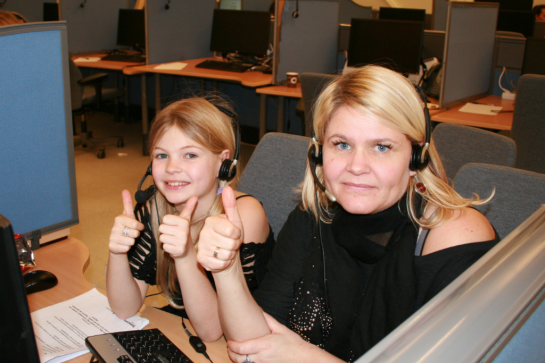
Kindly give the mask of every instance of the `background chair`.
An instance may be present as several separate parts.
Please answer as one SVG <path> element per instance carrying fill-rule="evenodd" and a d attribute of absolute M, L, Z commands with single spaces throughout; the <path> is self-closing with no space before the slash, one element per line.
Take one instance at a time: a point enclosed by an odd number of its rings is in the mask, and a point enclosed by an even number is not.
<path fill-rule="evenodd" d="M 316 73 L 302 73 L 300 78 L 302 95 L 302 99 L 304 104 L 305 124 L 305 136 L 312 136 L 312 128 L 313 120 L 312 109 L 315 101 L 325 86 L 339 76 L 336 75 L 332 75 Z"/>
<path fill-rule="evenodd" d="M 545 76 L 530 74 L 525 74 L 519 79 L 516 93 L 515 108 L 511 133 L 511 136 L 517 145 L 517 155 L 515 165 L 518 168 L 541 173 L 545 173 L 545 129 Z"/>
<path fill-rule="evenodd" d="M 545 175 L 524 170 L 501 166 L 476 163 L 469 163 L 461 168 L 454 179 L 454 186 L 456 191 L 465 197 L 471 197 L 475 192 L 482 198 L 488 197 L 495 188 L 495 195 L 489 203 L 475 207 L 488 218 L 502 239 L 523 222 L 545 202 Z"/>
<path fill-rule="evenodd" d="M 75 144 L 82 144 L 82 147 L 95 146 L 100 143 L 117 141 L 117 147 L 124 147 L 123 137 L 119 136 L 115 136 L 104 138 L 92 138 L 92 132 L 87 130 L 87 124 L 85 118 L 85 113 L 92 108 L 99 110 L 103 100 L 113 100 L 117 101 L 117 98 L 123 96 L 123 90 L 117 88 L 103 87 L 102 85 L 108 75 L 105 73 L 99 73 L 83 78 L 79 69 L 73 61 L 69 58 L 70 72 L 71 100 L 72 106 L 74 136 L 76 132 L 74 118 L 77 114 L 81 116 L 80 127 L 81 125 L 81 132 Z M 98 158 L 105 158 L 105 148 L 100 148 L 97 154 Z M 119 123 L 119 112 L 117 102 L 115 102 L 115 120 Z"/>
<path fill-rule="evenodd" d="M 252 195 L 262 203 L 269 222 L 276 237 L 291 211 L 295 208 L 299 201 L 299 195 L 294 191 L 303 180 L 310 139 L 306 137 L 280 133 L 267 133 L 258 144 L 243 172 L 236 190 Z"/>
<path fill-rule="evenodd" d="M 452 180 L 460 168 L 467 163 L 482 163 L 514 167 L 517 148 L 515 142 L 508 137 L 484 130 L 472 127 L 453 124 L 441 123 L 433 129 L 432 137 L 446 172 L 448 178 Z"/>

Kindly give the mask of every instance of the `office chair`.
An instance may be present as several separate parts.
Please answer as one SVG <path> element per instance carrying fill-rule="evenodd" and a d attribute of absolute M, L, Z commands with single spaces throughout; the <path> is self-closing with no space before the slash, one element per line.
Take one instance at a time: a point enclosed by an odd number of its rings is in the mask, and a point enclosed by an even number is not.
<path fill-rule="evenodd" d="M 463 166 L 458 172 L 454 180 L 454 187 L 457 192 L 464 197 L 471 197 L 475 192 L 482 198 L 488 197 L 495 188 L 495 195 L 489 203 L 475 207 L 488 218 L 502 239 L 523 222 L 545 202 L 545 175 L 524 170 L 502 166 L 478 163 L 470 163 Z"/>
<path fill-rule="evenodd" d="M 306 167 L 307 153 L 309 146 L 310 138 L 290 134 L 270 132 L 261 139 L 244 170 L 236 190 L 252 195 L 262 203 L 273 232 L 277 236 L 289 214 L 298 204 L 299 195 L 294 191 L 303 180 Z"/>
<path fill-rule="evenodd" d="M 117 141 L 117 147 L 124 147 L 123 137 L 119 136 L 115 136 L 104 138 L 92 138 L 92 132 L 87 130 L 87 123 L 85 119 L 85 113 L 91 109 L 100 109 L 103 100 L 111 100 L 123 96 L 124 91 L 116 88 L 102 87 L 102 83 L 106 80 L 108 74 L 104 73 L 96 74 L 83 78 L 79 69 L 73 61 L 69 58 L 70 72 L 71 100 L 75 141 L 76 146 L 80 144 L 85 148 L 89 146 L 95 147 L 97 144 L 106 142 Z M 81 125 L 81 131 L 78 141 L 76 136 L 74 119 L 76 115 L 81 116 L 80 127 Z M 105 157 L 105 148 L 101 147 L 97 153 L 97 157 L 101 159 Z M 116 121 L 119 121 L 119 111 L 116 103 L 115 112 Z"/>
<path fill-rule="evenodd" d="M 311 136 L 312 134 L 313 117 L 312 112 L 313 106 L 315 101 L 325 86 L 335 79 L 338 75 L 334 75 L 315 73 L 302 73 L 300 78 L 302 95 L 302 99 L 304 104 L 305 124 L 305 136 Z"/>
<path fill-rule="evenodd" d="M 515 160 L 517 148 L 515 142 L 508 137 L 484 130 L 472 127 L 445 123 L 441 123 L 433 129 L 432 137 L 448 178 L 452 180 L 460 168 L 467 163 L 481 163 L 515 167 Z"/>
<path fill-rule="evenodd" d="M 516 168 L 522 169 L 545 174 L 545 154 L 543 151 L 545 147 L 545 76 L 533 74 L 523 74 L 519 80 L 517 87 L 511 134 L 511 138 L 517 143 L 517 155 L 515 163 Z"/>

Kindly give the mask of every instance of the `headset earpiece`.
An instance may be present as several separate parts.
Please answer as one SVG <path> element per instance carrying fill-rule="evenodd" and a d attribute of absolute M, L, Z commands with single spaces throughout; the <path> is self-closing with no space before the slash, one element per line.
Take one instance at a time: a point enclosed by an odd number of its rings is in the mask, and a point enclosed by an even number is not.
<path fill-rule="evenodd" d="M 169 2 L 165 5 L 165 9 L 167 10 L 170 9 L 170 0 L 167 1 Z"/>
<path fill-rule="evenodd" d="M 138 186 L 137 190 L 135 194 L 135 199 L 138 203 L 142 204 L 146 202 L 148 197 L 145 191 L 141 189 L 142 185 L 147 177 L 148 176 L 152 175 L 152 164 L 151 162 L 147 169 L 145 174 L 139 183 Z"/>
<path fill-rule="evenodd" d="M 298 2 L 300 1 L 296 0 L 296 10 L 292 13 L 292 17 L 294 18 L 298 18 L 299 17 Z"/>
<path fill-rule="evenodd" d="M 318 143 L 313 136 L 313 142 L 309 149 L 308 154 L 308 158 L 310 166 L 310 170 L 314 180 L 315 185 L 323 191 L 327 197 L 331 202 L 336 202 L 336 198 L 330 192 L 326 190 L 325 186 L 321 183 L 317 176 L 316 171 L 316 165 L 323 165 L 322 145 Z"/>
<path fill-rule="evenodd" d="M 216 108 L 231 118 L 235 125 L 235 129 L 236 145 L 235 154 L 233 160 L 227 159 L 223 161 L 218 174 L 218 178 L 223 181 L 228 181 L 232 179 L 236 176 L 237 170 L 236 166 L 238 161 L 240 149 L 240 131 L 239 122 L 238 118 L 236 114 L 230 110 L 222 106 L 214 105 Z"/>
<path fill-rule="evenodd" d="M 411 157 L 409 165 L 409 169 L 412 171 L 417 171 L 422 170 L 428 166 L 430 159 L 429 151 L 429 147 L 431 136 L 431 120 L 428 106 L 427 105 L 427 96 L 418 85 L 414 85 L 415 89 L 422 99 L 424 103 L 425 129 L 426 137 L 424 145 L 413 144 Z"/>

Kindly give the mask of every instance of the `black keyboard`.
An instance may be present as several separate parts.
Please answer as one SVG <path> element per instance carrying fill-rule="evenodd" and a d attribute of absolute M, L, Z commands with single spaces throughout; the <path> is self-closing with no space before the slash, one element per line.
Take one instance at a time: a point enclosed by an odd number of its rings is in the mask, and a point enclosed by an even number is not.
<path fill-rule="evenodd" d="M 101 58 L 102 60 L 109 61 L 133 62 L 136 63 L 143 63 L 147 60 L 146 59 L 145 55 L 137 54 L 112 53 Z"/>
<path fill-rule="evenodd" d="M 254 64 L 250 64 L 238 62 L 231 62 L 212 60 L 205 60 L 194 67 L 202 68 L 227 71 L 236 72 L 244 72 L 251 68 Z"/>
<path fill-rule="evenodd" d="M 148 330 L 130 331 L 99 335 L 86 338 L 85 342 L 90 351 L 100 363 L 165 363 L 169 362 L 184 363 L 194 363 L 179 349 L 158 329 L 150 329 Z"/>

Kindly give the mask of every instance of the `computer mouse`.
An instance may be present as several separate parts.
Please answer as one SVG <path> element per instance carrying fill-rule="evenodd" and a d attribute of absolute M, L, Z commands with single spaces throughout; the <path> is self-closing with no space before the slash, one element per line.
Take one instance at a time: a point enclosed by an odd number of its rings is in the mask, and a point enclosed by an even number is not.
<path fill-rule="evenodd" d="M 27 295 L 37 292 L 46 290 L 52 288 L 58 284 L 58 280 L 55 275 L 50 272 L 42 270 L 33 270 L 23 275 L 24 284 Z"/>

